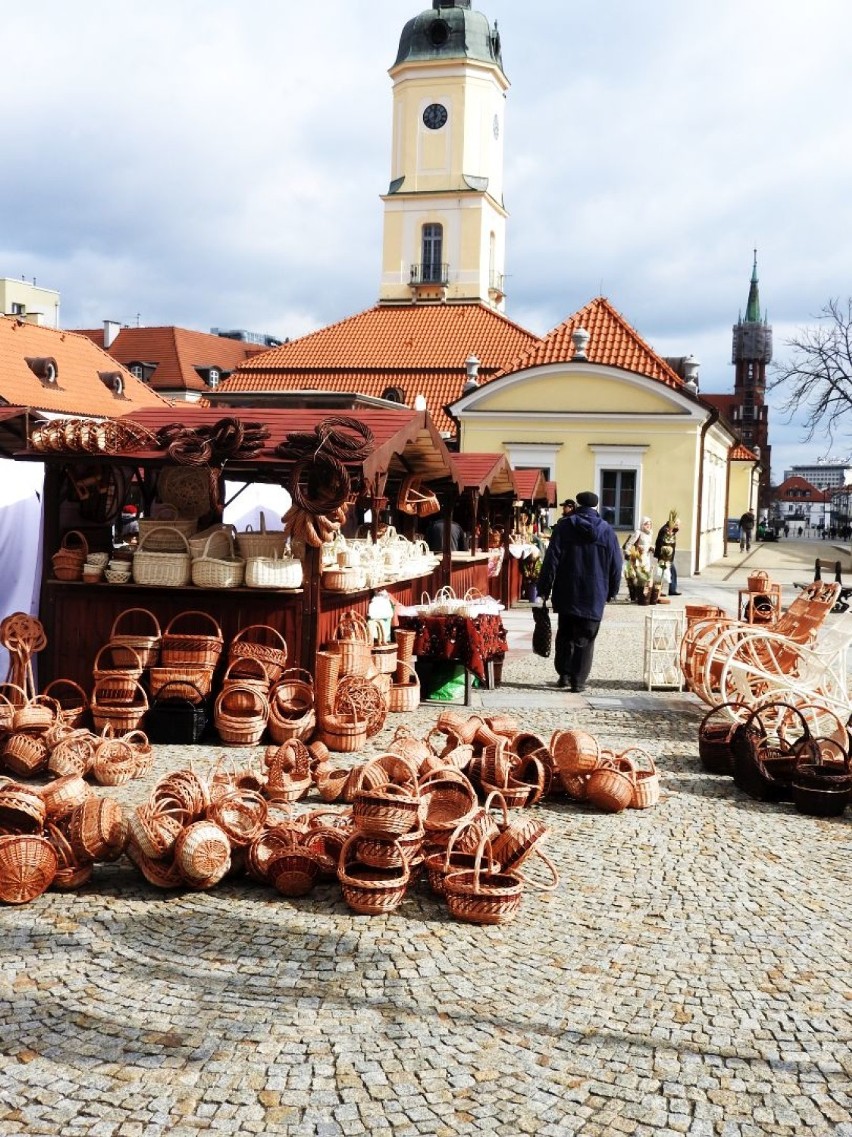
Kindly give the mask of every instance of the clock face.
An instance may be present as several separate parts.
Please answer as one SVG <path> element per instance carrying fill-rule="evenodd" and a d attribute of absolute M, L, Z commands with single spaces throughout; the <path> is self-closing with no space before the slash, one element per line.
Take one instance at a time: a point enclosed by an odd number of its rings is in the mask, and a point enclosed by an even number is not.
<path fill-rule="evenodd" d="M 424 111 L 422 116 L 424 125 L 429 129 L 436 130 L 444 126 L 448 118 L 448 113 L 446 108 L 442 104 L 434 103 L 427 106 Z"/>
<path fill-rule="evenodd" d="M 493 120 L 493 133 L 495 140 L 499 138 L 500 130 L 500 125 L 499 118 L 497 114 L 495 114 Z"/>

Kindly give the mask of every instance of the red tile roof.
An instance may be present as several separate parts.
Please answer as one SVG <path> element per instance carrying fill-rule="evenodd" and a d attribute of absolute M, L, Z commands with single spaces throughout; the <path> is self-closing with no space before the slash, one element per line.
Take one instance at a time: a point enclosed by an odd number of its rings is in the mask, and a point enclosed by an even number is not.
<path fill-rule="evenodd" d="M 123 368 L 85 336 L 32 324 L 13 317 L 0 317 L 0 400 L 11 404 L 59 414 L 101 417 L 117 417 L 138 408 L 153 406 L 168 407 L 169 403 Z M 54 384 L 43 383 L 27 363 L 27 358 L 56 360 L 58 381 Z M 123 397 L 116 397 L 100 378 L 98 374 L 120 372 L 123 379 Z"/>
<path fill-rule="evenodd" d="M 542 501 L 547 502 L 548 498 L 547 483 L 541 470 L 524 469 L 514 471 L 515 484 L 518 498 L 523 501 Z"/>
<path fill-rule="evenodd" d="M 813 501 L 826 501 L 831 499 L 831 491 L 823 491 L 806 479 L 798 475 L 793 475 L 782 482 L 775 490 L 773 495 L 775 499 L 800 501 L 806 499 Z"/>
<path fill-rule="evenodd" d="M 412 405 L 417 395 L 423 395 L 431 416 L 443 433 L 454 432 L 454 425 L 443 408 L 460 396 L 466 376 L 465 360 L 473 353 L 480 361 L 480 382 L 504 368 L 509 361 L 539 342 L 538 338 L 497 312 L 478 303 L 453 304 L 380 305 L 257 356 L 243 364 L 220 387 L 218 393 L 293 390 L 349 391 L 380 398 L 390 388 L 399 388 L 404 401 Z"/>
<path fill-rule="evenodd" d="M 125 366 L 135 363 L 152 363 L 157 365 L 150 380 L 150 386 L 155 390 L 169 392 L 186 391 L 204 393 L 210 389 L 196 369 L 216 367 L 223 374 L 228 374 L 251 357 L 267 351 L 257 345 L 207 333 L 172 326 L 156 327 L 122 328 L 108 350 L 110 355 Z M 103 329 L 80 331 L 96 342 L 103 342 Z"/>
<path fill-rule="evenodd" d="M 498 374 L 505 374 L 553 363 L 563 363 L 573 361 L 575 349 L 571 336 L 576 329 L 584 328 L 590 335 L 586 351 L 588 359 L 592 363 L 611 366 L 655 379 L 677 390 L 683 389 L 683 382 L 664 359 L 656 354 L 623 317 L 604 297 L 597 297 L 557 327 L 524 354 L 516 358 Z"/>
<path fill-rule="evenodd" d="M 740 442 L 732 448 L 729 454 L 730 460 L 759 461 L 758 457 L 750 448 Z"/>
<path fill-rule="evenodd" d="M 451 460 L 456 476 L 456 481 L 465 488 L 476 488 L 480 494 L 486 489 L 493 493 L 515 492 L 515 483 L 514 474 L 505 453 L 451 453 Z"/>

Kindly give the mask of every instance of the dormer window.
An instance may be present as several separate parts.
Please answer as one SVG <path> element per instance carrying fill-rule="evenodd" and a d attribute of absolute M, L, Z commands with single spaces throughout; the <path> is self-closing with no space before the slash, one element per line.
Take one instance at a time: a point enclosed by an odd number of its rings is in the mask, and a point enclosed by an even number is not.
<path fill-rule="evenodd" d="M 99 378 L 112 393 L 115 398 L 125 398 L 124 385 L 124 377 L 121 372 L 114 371 L 112 372 L 99 372 Z"/>
<path fill-rule="evenodd" d="M 158 365 L 156 362 L 138 361 L 131 361 L 128 365 L 128 369 L 132 375 L 144 383 L 149 384 Z"/>
<path fill-rule="evenodd" d="M 396 403 L 403 404 L 406 402 L 405 391 L 400 387 L 389 387 L 384 390 L 381 397 L 386 400 Z"/>
<path fill-rule="evenodd" d="M 229 373 L 224 371 L 217 365 L 209 366 L 198 366 L 194 369 L 199 376 L 211 389 L 215 389 L 220 383 Z"/>
<path fill-rule="evenodd" d="M 54 388 L 58 387 L 58 365 L 56 359 L 52 357 L 34 357 L 32 358 L 26 358 L 25 361 L 33 373 L 41 382 L 43 386 Z"/>

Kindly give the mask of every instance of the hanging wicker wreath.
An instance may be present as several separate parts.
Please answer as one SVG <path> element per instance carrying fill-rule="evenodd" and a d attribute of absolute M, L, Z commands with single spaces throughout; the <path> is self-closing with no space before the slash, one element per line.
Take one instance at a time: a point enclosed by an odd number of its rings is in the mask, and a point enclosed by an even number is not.
<path fill-rule="evenodd" d="M 313 459 L 301 459 L 294 467 L 292 477 L 291 494 L 294 505 L 301 510 L 317 515 L 328 515 L 348 502 L 351 486 L 351 479 L 343 464 L 337 459 L 322 453 Z"/>

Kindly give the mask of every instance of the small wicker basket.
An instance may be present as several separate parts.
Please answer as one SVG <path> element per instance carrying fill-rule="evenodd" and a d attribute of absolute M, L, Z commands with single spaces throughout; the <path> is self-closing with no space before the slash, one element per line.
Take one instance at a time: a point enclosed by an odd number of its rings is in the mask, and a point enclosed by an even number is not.
<path fill-rule="evenodd" d="M 203 611 L 192 610 L 180 613 L 171 620 L 163 632 L 160 659 L 161 665 L 190 665 L 194 667 L 216 667 L 223 648 L 223 637 L 221 627 L 213 616 Z M 192 624 L 203 626 L 204 631 L 192 630 Z M 182 629 L 179 633 L 178 626 Z"/>
<path fill-rule="evenodd" d="M 191 558 L 187 538 L 178 530 L 162 525 L 151 530 L 146 536 L 140 539 L 133 557 L 132 568 L 133 579 L 136 584 L 161 587 L 183 587 L 191 582 Z M 148 547 L 163 530 L 173 533 L 182 541 L 182 550 L 178 552 L 156 550 Z"/>
<path fill-rule="evenodd" d="M 211 549 L 212 542 L 221 542 L 221 533 L 211 533 L 206 540 L 202 556 L 192 558 L 191 567 L 192 583 L 198 587 L 214 589 L 227 589 L 239 587 L 243 583 L 246 563 L 244 559 L 235 555 L 233 541 L 230 531 L 223 530 L 228 543 L 228 553 L 224 556 L 214 555 L 215 549 Z"/>

